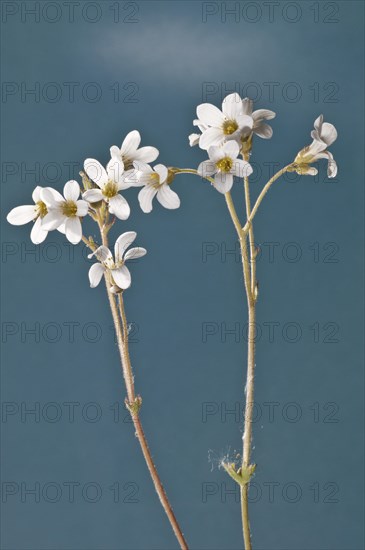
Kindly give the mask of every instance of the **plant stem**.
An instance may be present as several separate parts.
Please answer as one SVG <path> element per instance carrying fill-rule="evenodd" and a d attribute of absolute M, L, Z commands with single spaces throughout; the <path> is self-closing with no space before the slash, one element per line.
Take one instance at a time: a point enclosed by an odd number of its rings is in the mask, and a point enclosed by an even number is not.
<path fill-rule="evenodd" d="M 138 440 L 155 488 L 172 528 L 182 550 L 189 550 L 183 534 L 175 516 L 163 486 L 152 458 L 150 450 L 146 439 L 139 416 L 139 410 L 141 406 L 142 400 L 140 396 L 136 396 L 135 391 L 134 380 L 130 358 L 128 342 L 128 328 L 122 293 L 120 293 L 118 298 L 119 312 L 115 296 L 110 290 L 111 283 L 109 274 L 106 270 L 105 277 L 106 288 L 116 332 L 118 346 L 120 354 L 123 377 L 125 382 L 127 394 L 126 405 L 129 411 L 134 425 L 136 436 Z M 99 220 L 99 226 L 103 245 L 108 247 L 108 242 L 107 231 L 104 225 Z"/>

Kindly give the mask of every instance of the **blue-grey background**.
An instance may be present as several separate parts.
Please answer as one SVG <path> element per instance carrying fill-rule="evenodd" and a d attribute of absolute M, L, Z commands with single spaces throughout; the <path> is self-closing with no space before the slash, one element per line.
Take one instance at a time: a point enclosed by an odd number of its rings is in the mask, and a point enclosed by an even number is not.
<path fill-rule="evenodd" d="M 337 127 L 340 138 L 331 148 L 340 167 L 336 181 L 327 180 L 324 163 L 317 178 L 283 178 L 271 191 L 256 218 L 256 241 L 260 246 L 258 323 L 261 334 L 257 345 L 256 410 L 253 459 L 258 465 L 251 496 L 251 522 L 255 549 L 356 550 L 363 548 L 363 291 L 363 106 L 363 2 L 97 2 L 2 2 L 3 80 L 2 181 L 2 548 L 9 550 L 42 549 L 139 550 L 176 548 L 176 543 L 157 498 L 123 407 L 124 391 L 104 288 L 89 289 L 85 256 L 54 231 L 36 252 L 29 239 L 30 226 L 8 226 L 4 215 L 16 205 L 27 204 L 35 184 L 61 187 L 71 177 L 77 177 L 83 159 L 90 156 L 107 162 L 109 146 L 120 143 L 128 130 L 140 129 L 144 145 L 156 145 L 160 151 L 160 161 L 172 166 L 195 167 L 205 158 L 204 152 L 187 146 L 197 103 L 206 101 L 220 105 L 222 97 L 233 90 L 257 99 L 256 107 L 276 110 L 273 140 L 254 140 L 252 193 L 255 197 L 269 176 L 274 162 L 285 166 L 309 140 L 313 121 L 321 113 Z M 173 186 L 182 199 L 179 211 L 167 211 L 156 203 L 150 216 L 140 212 L 135 189 L 125 193 L 132 207 L 132 217 L 114 228 L 112 238 L 128 229 L 138 231 L 138 245 L 147 247 L 149 255 L 132 265 L 133 287 L 125 294 L 128 317 L 133 324 L 131 351 L 138 392 L 143 396 L 142 418 L 159 471 L 192 549 L 236 550 L 242 547 L 238 496 L 233 483 L 218 466 L 221 459 L 240 452 L 246 343 L 244 336 L 247 321 L 239 257 L 226 253 L 235 248 L 235 236 L 222 196 L 194 176 L 179 176 Z M 234 198 L 243 207 L 242 184 L 235 183 Z"/>

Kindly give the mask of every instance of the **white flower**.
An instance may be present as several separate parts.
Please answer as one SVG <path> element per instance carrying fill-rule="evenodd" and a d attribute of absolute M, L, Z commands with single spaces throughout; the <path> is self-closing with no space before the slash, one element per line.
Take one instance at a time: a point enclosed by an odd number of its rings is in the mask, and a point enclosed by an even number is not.
<path fill-rule="evenodd" d="M 215 175 L 214 180 L 214 186 L 220 193 L 227 193 L 231 188 L 233 184 L 233 175 L 242 178 L 250 175 L 253 170 L 251 166 L 248 162 L 237 158 L 240 151 L 239 144 L 235 141 L 229 141 L 220 146 L 211 146 L 208 151 L 210 159 L 201 163 L 198 168 L 197 172 L 202 177 Z"/>
<path fill-rule="evenodd" d="M 262 138 L 267 139 L 271 138 L 273 133 L 271 126 L 270 126 L 263 121 L 270 120 L 276 117 L 276 113 L 270 110 L 266 109 L 259 109 L 253 112 L 253 101 L 248 98 L 242 99 L 243 110 L 245 114 L 251 117 L 253 122 L 252 127 L 252 132 Z"/>
<path fill-rule="evenodd" d="M 311 133 L 311 137 L 313 138 L 313 142 L 299 152 L 294 161 L 294 167 L 293 171 L 297 171 L 298 174 L 305 175 L 316 175 L 318 172 L 317 168 L 309 165 L 321 159 L 328 159 L 327 175 L 330 179 L 337 175 L 337 165 L 331 153 L 326 150 L 337 138 L 337 132 L 335 126 L 329 123 L 323 122 L 323 115 L 321 115 L 315 120 L 314 129 Z"/>
<path fill-rule="evenodd" d="M 43 218 L 48 214 L 47 206 L 41 198 L 41 193 L 42 187 L 38 186 L 34 190 L 32 196 L 35 205 L 25 205 L 17 207 L 11 210 L 7 216 L 7 221 L 13 225 L 23 225 L 33 221 L 35 222 L 32 228 L 30 236 L 31 240 L 34 244 L 39 244 L 43 242 L 47 236 L 48 230 L 43 227 Z M 51 188 L 47 188 L 51 194 L 54 190 Z"/>
<path fill-rule="evenodd" d="M 41 199 L 46 204 L 48 212 L 45 216 L 42 222 L 42 227 L 48 231 L 58 229 L 65 234 L 68 240 L 73 244 L 77 244 L 81 241 L 82 235 L 82 228 L 80 218 L 87 215 L 89 206 L 87 202 L 83 200 L 78 200 L 80 195 L 80 185 L 74 180 L 70 180 L 65 184 L 63 192 L 64 197 L 57 191 L 53 189 L 45 188 L 41 190 Z"/>
<path fill-rule="evenodd" d="M 241 135 L 249 133 L 252 128 L 253 123 L 253 119 L 245 113 L 242 101 L 240 97 L 236 92 L 227 96 L 222 103 L 222 111 L 212 104 L 206 103 L 202 104 L 197 107 L 197 114 L 198 118 L 196 125 L 203 125 L 207 128 L 203 131 L 199 141 L 200 148 L 207 150 L 212 145 L 220 145 L 228 140 L 240 140 Z"/>
<path fill-rule="evenodd" d="M 161 164 L 156 165 L 152 168 L 148 164 L 141 162 L 134 162 L 134 170 L 129 177 L 127 181 L 133 182 L 133 186 L 143 186 L 143 188 L 138 195 L 140 206 L 143 212 L 148 213 L 152 211 L 152 201 L 155 195 L 162 206 L 168 209 L 175 209 L 180 207 L 180 200 L 178 196 L 170 187 L 168 181 L 169 175 L 167 167 Z"/>
<path fill-rule="evenodd" d="M 150 163 L 156 160 L 159 154 L 158 148 L 147 146 L 138 149 L 141 141 L 140 133 L 136 130 L 135 130 L 127 134 L 120 148 L 114 145 L 110 149 L 111 158 L 122 162 L 124 165 L 124 170 L 129 170 L 133 168 L 133 161 L 140 161 L 146 163 Z"/>
<path fill-rule="evenodd" d="M 97 202 L 104 200 L 108 205 L 110 213 L 122 220 L 126 220 L 130 214 L 130 208 L 128 203 L 124 197 L 119 194 L 119 191 L 131 187 L 126 181 L 126 175 L 124 172 L 124 163 L 120 160 L 112 159 L 105 169 L 96 159 L 85 159 L 84 165 L 84 169 L 89 178 L 100 188 L 87 190 L 83 194 L 83 198 L 91 203 Z"/>
<path fill-rule="evenodd" d="M 100 263 L 93 264 L 89 271 L 89 277 L 90 285 L 93 289 L 99 284 L 102 277 L 107 270 L 109 272 L 116 287 L 122 289 L 127 289 L 131 284 L 131 275 L 128 269 L 125 265 L 126 261 L 139 258 L 143 256 L 147 253 L 146 249 L 139 247 L 132 248 L 126 252 L 127 248 L 133 243 L 137 235 L 134 231 L 126 232 L 119 236 L 114 246 L 115 260 L 109 249 L 105 246 L 101 246 L 93 253 L 87 256 L 90 258 L 96 256 Z M 113 284 L 112 289 L 116 290 Z"/>

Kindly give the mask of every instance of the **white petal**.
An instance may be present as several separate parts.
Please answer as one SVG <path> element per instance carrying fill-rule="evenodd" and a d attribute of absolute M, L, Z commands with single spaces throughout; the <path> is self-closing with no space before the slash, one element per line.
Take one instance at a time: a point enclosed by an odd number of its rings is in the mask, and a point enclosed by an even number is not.
<path fill-rule="evenodd" d="M 32 199 L 34 202 L 35 203 L 39 202 L 41 199 L 41 194 L 40 194 L 42 187 L 40 186 L 36 186 L 32 194 Z"/>
<path fill-rule="evenodd" d="M 141 161 L 147 163 L 154 162 L 157 158 L 159 155 L 159 151 L 157 148 L 150 146 L 146 146 L 139 149 L 139 150 L 134 153 L 133 158 L 138 161 Z"/>
<path fill-rule="evenodd" d="M 95 256 L 100 262 L 105 263 L 109 263 L 113 262 L 113 257 L 111 251 L 106 246 L 102 245 L 101 246 L 97 248 L 94 252 L 88 255 L 89 260 Z"/>
<path fill-rule="evenodd" d="M 330 146 L 337 138 L 337 132 L 336 128 L 332 124 L 325 122 L 322 125 L 320 137 L 321 137 L 321 140 L 325 142 L 327 146 Z"/>
<path fill-rule="evenodd" d="M 230 120 L 235 120 L 240 115 L 244 114 L 243 108 L 242 101 L 238 93 L 234 93 L 228 95 L 223 101 L 222 106 L 222 110 L 225 116 Z"/>
<path fill-rule="evenodd" d="M 149 180 L 150 178 L 146 176 L 144 172 L 139 171 L 134 168 L 125 172 L 125 184 L 129 187 L 140 187 L 146 184 Z"/>
<path fill-rule="evenodd" d="M 107 165 L 106 169 L 109 179 L 113 181 L 119 185 L 123 182 L 124 168 L 124 164 L 122 160 L 120 159 L 112 158 Z"/>
<path fill-rule="evenodd" d="M 153 171 L 152 167 L 148 164 L 142 161 L 135 161 L 133 164 L 134 168 L 139 171 L 149 173 L 153 173 Z"/>
<path fill-rule="evenodd" d="M 129 158 L 133 157 L 135 152 L 138 148 L 141 141 L 141 137 L 139 131 L 135 130 L 128 133 L 123 142 L 121 148 L 121 152 L 122 156 L 125 156 Z"/>
<path fill-rule="evenodd" d="M 157 192 L 157 190 L 155 187 L 147 185 L 139 192 L 138 197 L 139 203 L 141 208 L 144 213 L 148 213 L 152 211 L 152 201 Z"/>
<path fill-rule="evenodd" d="M 233 140 L 230 140 L 223 145 L 224 156 L 228 156 L 232 159 L 236 159 L 238 157 L 240 150 L 239 146 L 237 142 Z"/>
<path fill-rule="evenodd" d="M 119 148 L 116 146 L 114 145 L 110 147 L 110 154 L 112 159 L 121 159 L 121 152 Z"/>
<path fill-rule="evenodd" d="M 48 231 L 43 228 L 42 225 L 42 221 L 40 217 L 39 216 L 33 225 L 30 236 L 31 240 L 34 244 L 39 244 L 43 242 L 46 238 L 48 233 Z"/>
<path fill-rule="evenodd" d="M 250 99 L 246 97 L 247 98 L 242 99 L 242 103 L 243 113 L 244 114 L 251 116 L 252 115 L 253 107 L 253 101 Z"/>
<path fill-rule="evenodd" d="M 264 109 L 259 109 L 255 111 L 251 115 L 253 119 L 256 122 L 263 120 L 270 120 L 276 117 L 276 113 L 270 110 Z"/>
<path fill-rule="evenodd" d="M 68 240 L 73 244 L 77 244 L 81 241 L 82 235 L 82 228 L 80 219 L 77 217 L 72 217 L 67 219 L 65 223 L 65 233 Z"/>
<path fill-rule="evenodd" d="M 64 196 L 67 201 L 71 201 L 76 202 L 79 197 L 80 193 L 80 187 L 76 180 L 70 180 L 65 184 L 63 192 L 64 192 Z"/>
<path fill-rule="evenodd" d="M 244 131 L 248 131 L 252 129 L 254 123 L 252 117 L 248 115 L 243 114 L 238 116 L 237 116 L 236 120 L 239 126 L 239 129 Z"/>
<path fill-rule="evenodd" d="M 65 222 L 66 218 L 60 211 L 56 210 L 55 211 L 51 211 L 46 214 L 42 221 L 42 225 L 45 230 L 49 231 L 57 229 L 61 224 Z"/>
<path fill-rule="evenodd" d="M 82 196 L 84 200 L 89 202 L 90 203 L 98 202 L 99 201 L 103 200 L 103 195 L 101 190 L 99 189 L 92 189 L 85 191 Z"/>
<path fill-rule="evenodd" d="M 194 134 L 190 134 L 188 138 L 189 139 L 189 143 L 190 147 L 191 147 L 195 146 L 199 144 L 199 139 L 200 141 L 201 134 L 197 134 L 193 133 Z"/>
<path fill-rule="evenodd" d="M 272 127 L 265 123 L 260 123 L 256 126 L 254 126 L 254 133 L 260 137 L 264 139 L 268 139 L 272 137 L 273 133 Z"/>
<path fill-rule="evenodd" d="M 103 276 L 105 268 L 104 267 L 101 263 L 95 263 L 90 267 L 88 275 L 89 276 L 90 286 L 91 288 L 95 288 L 100 282 Z"/>
<path fill-rule="evenodd" d="M 20 226 L 18 225 L 23 225 L 28 223 L 36 218 L 37 214 L 36 209 L 34 205 L 22 205 L 24 206 L 19 206 L 11 210 L 7 216 L 7 220 L 10 224 Z"/>
<path fill-rule="evenodd" d="M 87 215 L 89 207 L 88 203 L 84 200 L 79 200 L 77 202 L 76 200 L 77 210 L 76 216 L 83 217 Z"/>
<path fill-rule="evenodd" d="M 219 173 L 215 174 L 215 179 L 214 186 L 219 192 L 224 194 L 228 192 L 231 188 L 233 184 L 233 175 L 225 173 Z"/>
<path fill-rule="evenodd" d="M 168 171 L 167 167 L 161 164 L 157 164 L 159 165 L 154 166 L 154 171 L 159 175 L 160 181 L 161 184 L 165 182 L 168 176 Z"/>
<path fill-rule="evenodd" d="M 130 287 L 131 281 L 131 277 L 130 273 L 128 269 L 124 264 L 123 266 L 117 269 L 110 270 L 114 281 L 118 287 L 122 289 L 126 289 Z"/>
<path fill-rule="evenodd" d="M 125 261 L 130 260 L 138 259 L 138 258 L 142 257 L 147 254 L 147 250 L 145 248 L 141 247 L 134 247 L 127 251 L 124 256 Z"/>
<path fill-rule="evenodd" d="M 116 262 L 118 262 L 122 260 L 125 252 L 126 250 L 134 241 L 136 239 L 137 233 L 133 231 L 129 231 L 124 233 L 119 236 L 115 243 L 114 251 L 115 253 L 115 258 Z"/>
<path fill-rule="evenodd" d="M 217 127 L 221 127 L 225 119 L 223 114 L 217 107 L 213 105 L 208 103 L 204 103 L 197 107 L 197 116 L 205 125 L 210 126 Z"/>
<path fill-rule="evenodd" d="M 90 158 L 85 160 L 84 165 L 84 169 L 90 179 L 97 185 L 102 189 L 108 181 L 108 176 L 106 171 L 102 165 L 95 159 Z"/>
<path fill-rule="evenodd" d="M 157 195 L 157 199 L 164 208 L 171 209 L 176 209 L 180 207 L 180 201 L 179 197 L 176 192 L 174 192 L 167 184 L 158 189 Z"/>
<path fill-rule="evenodd" d="M 206 160 L 201 163 L 198 167 L 197 172 L 201 177 L 209 177 L 216 173 L 217 169 L 214 161 L 212 160 Z M 208 150 L 211 151 L 212 147 Z"/>
<path fill-rule="evenodd" d="M 60 193 L 52 188 L 47 187 L 42 189 L 41 188 L 40 194 L 42 202 L 44 202 L 47 206 L 48 207 L 57 207 L 60 203 L 64 202 L 64 199 Z"/>
<path fill-rule="evenodd" d="M 109 199 L 109 212 L 114 215 L 121 220 L 125 220 L 129 217 L 130 213 L 130 208 L 128 203 L 125 198 L 118 194 L 113 197 Z"/>
<path fill-rule="evenodd" d="M 203 132 L 200 138 L 199 143 L 200 148 L 205 150 L 209 149 L 210 146 L 215 145 L 219 145 L 224 142 L 225 137 L 221 128 L 209 128 Z"/>
<path fill-rule="evenodd" d="M 253 170 L 252 166 L 247 162 L 241 159 L 235 159 L 234 162 L 233 167 L 231 171 L 232 174 L 240 178 L 247 177 L 251 174 L 252 174 Z"/>

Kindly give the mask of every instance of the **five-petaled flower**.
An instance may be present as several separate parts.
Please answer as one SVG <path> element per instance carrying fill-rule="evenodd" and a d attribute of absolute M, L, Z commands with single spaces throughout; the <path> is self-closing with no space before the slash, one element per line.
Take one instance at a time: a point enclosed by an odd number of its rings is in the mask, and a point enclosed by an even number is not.
<path fill-rule="evenodd" d="M 313 138 L 313 142 L 299 152 L 294 161 L 292 169 L 289 171 L 295 171 L 301 175 L 316 175 L 318 172 L 317 168 L 311 166 L 312 163 L 322 159 L 327 159 L 328 161 L 327 174 L 330 179 L 337 175 L 337 165 L 331 153 L 327 149 L 337 138 L 337 132 L 335 127 L 331 124 L 323 121 L 323 115 L 321 115 L 315 120 L 314 129 L 311 133 L 311 137 Z"/>
<path fill-rule="evenodd" d="M 132 248 L 127 251 L 127 249 L 134 241 L 137 235 L 134 231 L 126 232 L 119 236 L 115 243 L 114 252 L 114 259 L 110 250 L 105 246 L 98 247 L 88 258 L 95 256 L 100 261 L 90 266 L 89 275 L 90 286 L 94 288 L 99 284 L 103 275 L 108 272 L 113 280 L 108 282 L 115 285 L 120 289 L 127 289 L 131 284 L 131 275 L 125 264 L 126 261 L 136 259 L 144 256 L 147 252 L 145 248 L 137 247 Z"/>
<path fill-rule="evenodd" d="M 208 103 L 200 104 L 197 108 L 197 113 L 198 119 L 193 123 L 202 129 L 202 133 L 199 139 L 199 147 L 207 151 L 211 145 L 220 145 L 229 140 L 235 140 L 239 141 L 242 135 L 249 134 L 253 126 L 253 118 L 245 113 L 243 104 L 241 98 L 236 92 L 227 96 L 222 103 L 222 111 L 215 106 Z M 191 137 L 190 141 L 196 143 L 196 138 Z"/>
<path fill-rule="evenodd" d="M 106 169 L 95 159 L 85 159 L 84 166 L 85 171 L 88 176 L 99 188 L 89 189 L 83 193 L 83 198 L 92 204 L 103 200 L 108 204 L 109 212 L 122 220 L 126 220 L 130 214 L 130 208 L 128 203 L 124 197 L 118 193 L 130 187 L 126 180 L 126 174 L 124 171 L 124 165 L 122 161 L 114 158 L 108 164 Z"/>
<path fill-rule="evenodd" d="M 38 186 L 34 189 L 32 196 L 35 205 L 27 205 L 19 206 L 11 210 L 7 216 L 7 221 L 13 225 L 23 225 L 33 221 L 34 223 L 30 235 L 31 241 L 35 244 L 39 244 L 43 242 L 47 236 L 48 230 L 43 227 L 43 220 L 48 212 L 47 206 L 41 198 L 41 193 L 42 187 Z M 52 188 L 47 188 L 50 193 L 54 193 Z"/>
<path fill-rule="evenodd" d="M 74 180 L 69 180 L 64 187 L 64 198 L 58 191 L 48 188 L 43 188 L 40 193 L 41 199 L 46 205 L 48 212 L 42 221 L 42 228 L 48 231 L 58 229 L 65 234 L 68 240 L 73 244 L 78 244 L 82 238 L 82 228 L 80 219 L 88 214 L 89 204 L 84 200 L 79 200 L 80 192 L 80 185 Z"/>
<path fill-rule="evenodd" d="M 209 177 L 214 175 L 214 187 L 221 193 L 227 193 L 231 188 L 233 184 L 233 177 L 236 176 L 241 178 L 249 176 L 253 170 L 251 166 L 248 162 L 237 158 L 240 152 L 239 144 L 235 141 L 229 141 L 220 146 L 211 146 L 208 151 L 210 160 L 206 160 L 200 164 L 197 171 L 200 176 L 205 177 Z"/>
<path fill-rule="evenodd" d="M 159 152 L 157 148 L 150 146 L 139 147 L 141 140 L 140 134 L 136 129 L 127 134 L 120 148 L 114 145 L 110 149 L 111 158 L 119 161 L 123 163 L 125 172 L 132 169 L 134 161 L 140 161 L 146 163 L 150 163 L 156 160 L 159 154 Z"/>
<path fill-rule="evenodd" d="M 178 196 L 170 187 L 170 178 L 168 168 L 161 164 L 155 165 L 153 168 L 147 164 L 142 162 L 134 162 L 135 169 L 127 179 L 133 186 L 144 186 L 138 195 L 140 206 L 143 212 L 148 213 L 152 211 L 152 201 L 155 196 L 162 206 L 168 209 L 175 209 L 180 207 L 180 200 Z"/>

